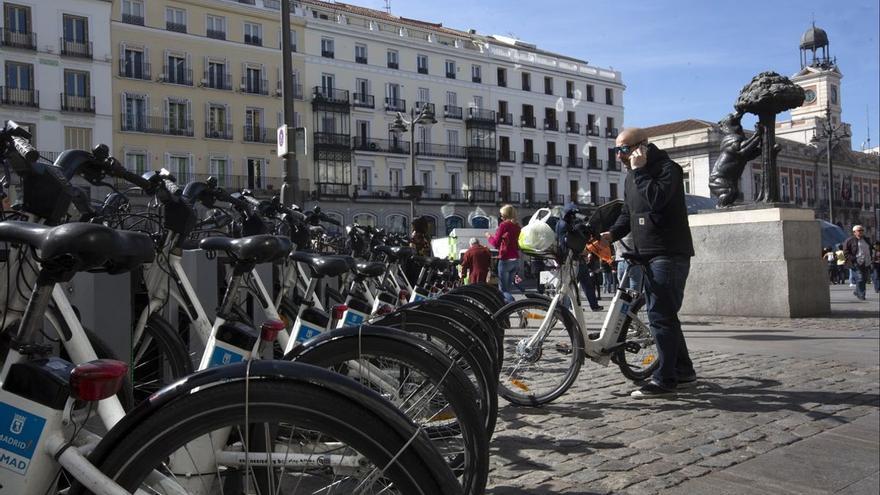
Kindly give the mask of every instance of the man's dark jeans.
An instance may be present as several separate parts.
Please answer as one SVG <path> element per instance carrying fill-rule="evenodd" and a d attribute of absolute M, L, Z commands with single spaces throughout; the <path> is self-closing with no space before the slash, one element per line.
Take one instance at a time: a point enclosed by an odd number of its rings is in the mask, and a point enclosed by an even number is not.
<path fill-rule="evenodd" d="M 682 305 L 686 280 L 689 273 L 690 257 L 672 257 L 660 256 L 652 259 L 644 272 L 647 315 L 659 354 L 659 364 L 652 379 L 664 388 L 675 388 L 679 379 L 694 376 L 695 374 L 682 331 L 678 313 Z"/>

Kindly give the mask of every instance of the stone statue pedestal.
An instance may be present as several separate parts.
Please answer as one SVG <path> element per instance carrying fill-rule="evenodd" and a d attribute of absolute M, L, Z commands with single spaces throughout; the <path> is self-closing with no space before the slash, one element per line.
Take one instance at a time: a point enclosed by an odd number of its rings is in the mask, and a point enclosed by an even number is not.
<path fill-rule="evenodd" d="M 688 216 L 694 243 L 695 255 L 692 259 L 681 314 L 731 316 L 788 317 L 822 316 L 830 314 L 830 299 L 827 270 L 821 255 L 821 240 L 820 225 L 815 219 L 813 210 L 780 205 L 769 207 L 746 205 L 723 210 Z"/>

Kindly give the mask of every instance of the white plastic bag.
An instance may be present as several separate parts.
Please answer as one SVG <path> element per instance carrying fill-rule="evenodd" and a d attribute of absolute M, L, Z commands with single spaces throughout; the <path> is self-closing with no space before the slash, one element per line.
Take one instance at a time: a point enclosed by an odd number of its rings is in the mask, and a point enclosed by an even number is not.
<path fill-rule="evenodd" d="M 524 251 L 541 252 L 550 250 L 554 245 L 556 241 L 556 235 L 552 228 L 546 223 L 551 215 L 551 211 L 547 208 L 541 208 L 533 214 L 528 224 L 522 228 L 519 237 L 518 242 L 520 249 Z"/>

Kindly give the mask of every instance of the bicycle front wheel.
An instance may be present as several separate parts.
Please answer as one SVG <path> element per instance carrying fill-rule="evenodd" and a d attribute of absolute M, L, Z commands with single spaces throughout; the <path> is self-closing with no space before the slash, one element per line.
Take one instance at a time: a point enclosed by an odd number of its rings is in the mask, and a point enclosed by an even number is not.
<path fill-rule="evenodd" d="M 624 345 L 615 350 L 614 360 L 625 377 L 636 382 L 649 379 L 659 365 L 658 353 L 654 339 L 649 327 L 639 317 L 639 311 L 645 303 L 643 297 L 636 300 L 631 306 L 623 324 L 619 339 Z"/>
<path fill-rule="evenodd" d="M 348 395 L 316 384 L 289 380 L 251 380 L 249 384 L 242 382 L 229 382 L 200 390 L 166 405 L 136 427 L 104 456 L 100 469 L 127 490 L 160 494 L 252 494 L 273 493 L 296 494 L 331 493 L 438 495 L 457 492 L 457 483 L 441 460 L 425 457 L 427 450 L 412 444 L 428 441 L 413 428 L 405 433 L 390 425 L 375 403 L 367 407 Z"/>
<path fill-rule="evenodd" d="M 527 298 L 505 306 L 492 317 L 504 332 L 504 352 L 499 384 L 499 394 L 511 403 L 535 406 L 551 402 L 567 391 L 577 377 L 585 356 L 583 338 L 574 318 L 565 308 L 557 307 L 551 315 L 549 311 L 550 301 L 536 298 Z"/>

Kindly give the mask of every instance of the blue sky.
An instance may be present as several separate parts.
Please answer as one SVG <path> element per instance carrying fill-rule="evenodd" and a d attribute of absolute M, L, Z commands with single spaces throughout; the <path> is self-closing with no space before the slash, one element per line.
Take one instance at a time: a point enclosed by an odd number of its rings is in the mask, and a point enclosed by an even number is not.
<path fill-rule="evenodd" d="M 395 15 L 435 22 L 457 29 L 476 29 L 479 33 L 510 35 L 552 51 L 586 60 L 592 65 L 621 70 L 627 87 L 624 98 L 626 126 L 648 126 L 689 118 L 717 121 L 730 111 L 741 87 L 759 72 L 770 69 L 790 77 L 799 70 L 799 39 L 815 17 L 816 25 L 827 31 L 831 50 L 843 75 L 841 94 L 844 121 L 851 123 L 855 149 L 867 138 L 868 112 L 872 147 L 880 143 L 880 0 L 762 0 L 657 0 L 578 1 L 568 0 L 523 1 L 519 0 L 391 0 L 391 12 Z M 383 10 L 385 0 L 346 0 L 352 3 Z"/>

